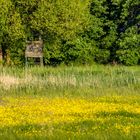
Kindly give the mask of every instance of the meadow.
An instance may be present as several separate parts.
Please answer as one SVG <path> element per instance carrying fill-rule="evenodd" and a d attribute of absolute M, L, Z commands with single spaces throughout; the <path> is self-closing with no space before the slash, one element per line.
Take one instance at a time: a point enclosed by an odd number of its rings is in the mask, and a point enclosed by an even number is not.
<path fill-rule="evenodd" d="M 121 66 L 112 66 L 95 65 L 91 66 L 74 66 L 68 67 L 64 66 L 56 67 L 31 67 L 27 68 L 5 67 L 0 67 L 0 139 L 4 140 L 29 139 L 46 139 L 74 140 L 80 139 L 87 140 L 85 139 L 106 140 L 116 140 L 120 139 L 125 140 L 133 140 L 140 139 L 139 130 L 140 132 L 140 67 L 138 66 L 131 67 Z"/>

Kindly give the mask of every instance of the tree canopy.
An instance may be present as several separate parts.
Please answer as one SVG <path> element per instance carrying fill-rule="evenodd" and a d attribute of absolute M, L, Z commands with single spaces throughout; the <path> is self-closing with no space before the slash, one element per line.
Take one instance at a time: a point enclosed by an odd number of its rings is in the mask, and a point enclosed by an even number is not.
<path fill-rule="evenodd" d="M 24 56 L 25 46 L 26 40 L 36 40 L 41 36 L 44 42 L 44 64 L 55 65 L 63 63 L 66 64 L 71 64 L 75 63 L 79 64 L 100 63 L 106 64 L 111 63 L 116 63 L 128 65 L 133 65 L 140 64 L 140 0 L 72 0 L 7 0 L 0 0 L 0 46 L 2 49 L 5 63 L 12 65 L 20 65 L 24 64 Z"/>

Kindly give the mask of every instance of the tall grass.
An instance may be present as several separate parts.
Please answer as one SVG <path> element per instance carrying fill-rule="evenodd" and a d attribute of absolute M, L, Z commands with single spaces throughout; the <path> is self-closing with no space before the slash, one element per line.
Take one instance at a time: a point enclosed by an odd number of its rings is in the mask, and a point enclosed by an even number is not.
<path fill-rule="evenodd" d="M 103 140 L 116 140 L 120 139 L 125 140 L 133 140 L 140 139 L 139 128 L 140 130 L 140 66 L 133 67 L 115 66 L 92 65 L 94 66 L 68 67 L 64 66 L 58 67 L 30 67 L 26 68 L 6 67 L 0 67 L 0 119 L 0 139 L 5 140 L 25 140 L 29 139 L 36 140 L 56 139 L 61 140 L 70 139 L 75 140 L 79 139 L 84 140 L 88 139 Z M 60 98 L 53 98 L 58 97 Z"/>
<path fill-rule="evenodd" d="M 94 65 L 92 66 L 70 67 L 34 67 L 25 68 L 5 67 L 0 67 L 0 94 L 1 96 L 8 95 L 36 95 L 55 96 L 78 96 L 87 97 L 91 96 L 112 95 L 131 95 L 135 94 L 135 95 L 140 93 L 140 68 L 139 66 L 135 67 L 115 66 L 116 67 L 110 66 Z"/>

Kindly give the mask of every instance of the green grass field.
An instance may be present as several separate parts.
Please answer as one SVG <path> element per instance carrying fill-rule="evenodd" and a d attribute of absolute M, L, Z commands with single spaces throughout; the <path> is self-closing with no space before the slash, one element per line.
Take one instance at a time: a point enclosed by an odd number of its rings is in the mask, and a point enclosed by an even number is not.
<path fill-rule="evenodd" d="M 102 140 L 139 140 L 140 138 L 140 67 L 110 66 L 95 65 L 91 66 L 68 67 L 64 66 L 52 68 L 54 67 L 31 67 L 27 69 L 22 68 L 0 67 L 0 139 L 5 140 L 15 140 L 22 139 L 20 140 L 33 139 L 39 140 L 54 139 L 64 140 L 70 139 L 74 140 L 81 139 L 85 140 L 89 139 Z"/>

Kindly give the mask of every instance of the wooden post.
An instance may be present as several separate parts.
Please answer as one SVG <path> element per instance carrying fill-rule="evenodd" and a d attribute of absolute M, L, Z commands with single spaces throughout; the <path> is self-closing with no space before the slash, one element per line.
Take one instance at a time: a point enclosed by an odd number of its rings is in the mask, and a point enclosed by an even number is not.
<path fill-rule="evenodd" d="M 43 57 L 40 57 L 40 63 L 43 68 Z"/>
<path fill-rule="evenodd" d="M 0 64 L 2 64 L 3 57 L 2 53 L 2 49 L 0 49 Z"/>
<path fill-rule="evenodd" d="M 28 59 L 29 58 L 25 57 L 25 65 L 27 68 L 28 64 Z"/>

